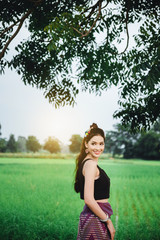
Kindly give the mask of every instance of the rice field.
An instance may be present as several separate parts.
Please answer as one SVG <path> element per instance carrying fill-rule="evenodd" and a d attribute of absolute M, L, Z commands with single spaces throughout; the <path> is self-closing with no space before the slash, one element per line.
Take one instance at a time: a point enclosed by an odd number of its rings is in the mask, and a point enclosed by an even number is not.
<path fill-rule="evenodd" d="M 5 158 L 0 158 L 0 240 L 75 240 L 77 235 L 79 216 L 82 210 L 84 203 L 74 191 L 73 189 L 74 163 L 74 159 L 59 159 Z M 115 240 L 160 240 L 160 162 L 153 161 L 104 159 L 99 161 L 99 166 L 105 170 L 111 179 L 110 203 L 114 213 L 112 220 L 116 230 Z"/>

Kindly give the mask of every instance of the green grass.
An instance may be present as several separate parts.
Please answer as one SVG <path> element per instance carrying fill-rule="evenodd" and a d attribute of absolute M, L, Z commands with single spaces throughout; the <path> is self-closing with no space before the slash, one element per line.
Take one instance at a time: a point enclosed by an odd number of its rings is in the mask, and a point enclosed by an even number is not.
<path fill-rule="evenodd" d="M 79 216 L 82 210 L 84 203 L 73 190 L 73 183 L 74 159 L 52 159 L 12 158 L 0 158 L 0 239 L 3 240 L 36 240 L 40 239 L 47 240 L 76 240 Z M 107 172 L 111 179 L 111 192 L 110 203 L 113 209 L 114 214 L 112 218 L 116 231 L 115 240 L 158 240 L 160 235 L 160 216 L 159 205 L 160 193 L 159 189 L 160 183 L 160 162 L 152 161 L 130 160 L 118 160 L 114 159 L 106 160 L 99 160 L 99 165 Z"/>

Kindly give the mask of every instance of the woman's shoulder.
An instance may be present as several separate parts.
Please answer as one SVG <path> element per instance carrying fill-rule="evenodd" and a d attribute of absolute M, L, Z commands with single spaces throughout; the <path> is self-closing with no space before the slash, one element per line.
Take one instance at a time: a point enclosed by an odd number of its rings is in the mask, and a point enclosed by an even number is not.
<path fill-rule="evenodd" d="M 82 165 L 93 165 L 97 166 L 97 163 L 95 162 L 96 161 L 91 158 L 87 158 L 88 159 L 84 159 L 82 162 Z"/>
<path fill-rule="evenodd" d="M 83 162 L 82 167 L 84 171 L 86 168 L 89 169 L 96 169 L 97 167 L 97 163 L 94 161 L 96 160 L 94 160 L 90 158 L 91 159 L 87 159 L 83 160 L 82 164 Z"/>
<path fill-rule="evenodd" d="M 83 166 L 82 173 L 85 178 L 86 174 L 89 175 L 94 175 L 95 178 L 97 171 L 97 162 L 96 164 L 95 160 L 91 159 L 89 159 L 86 161 L 85 162 Z"/>

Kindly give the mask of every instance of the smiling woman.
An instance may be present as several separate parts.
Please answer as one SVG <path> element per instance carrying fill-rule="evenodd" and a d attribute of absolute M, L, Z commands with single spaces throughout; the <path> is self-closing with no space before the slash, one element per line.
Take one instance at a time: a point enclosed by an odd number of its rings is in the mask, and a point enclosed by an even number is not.
<path fill-rule="evenodd" d="M 98 158 L 100 155 L 104 150 L 104 140 L 102 136 L 94 136 L 88 143 L 86 142 L 85 141 L 86 153 L 88 153 L 88 157 L 91 158 L 96 158 L 94 159 L 98 160 Z"/>
<path fill-rule="evenodd" d="M 76 164 L 75 184 L 74 186 L 76 193 L 80 192 L 80 198 L 84 200 L 85 204 L 84 208 L 80 215 L 78 230 L 77 240 L 87 240 L 91 239 L 94 240 L 98 240 L 114 239 L 115 231 L 114 227 L 110 218 L 113 213 L 110 203 L 108 201 L 110 193 L 110 179 L 103 169 L 98 166 L 98 160 L 99 156 L 104 152 L 104 146 L 105 138 L 103 129 L 98 128 L 97 124 L 93 123 L 88 131 L 85 132 L 85 136 L 82 142 L 81 150 L 79 156 L 77 157 Z"/>

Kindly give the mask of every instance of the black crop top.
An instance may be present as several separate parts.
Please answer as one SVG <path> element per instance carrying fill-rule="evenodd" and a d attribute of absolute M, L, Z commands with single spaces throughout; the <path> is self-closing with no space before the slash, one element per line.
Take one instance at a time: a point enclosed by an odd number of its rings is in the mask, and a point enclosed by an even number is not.
<path fill-rule="evenodd" d="M 102 169 L 97 165 L 98 168 L 100 172 L 100 175 L 98 179 L 95 179 L 94 184 L 94 199 L 97 200 L 109 198 L 110 194 L 110 179 L 103 169 Z M 86 161 L 90 159 L 85 159 L 87 160 L 83 161 L 79 170 L 80 189 L 80 198 L 83 199 L 84 199 L 84 185 L 85 179 L 83 174 L 82 173 L 83 166 Z"/>

